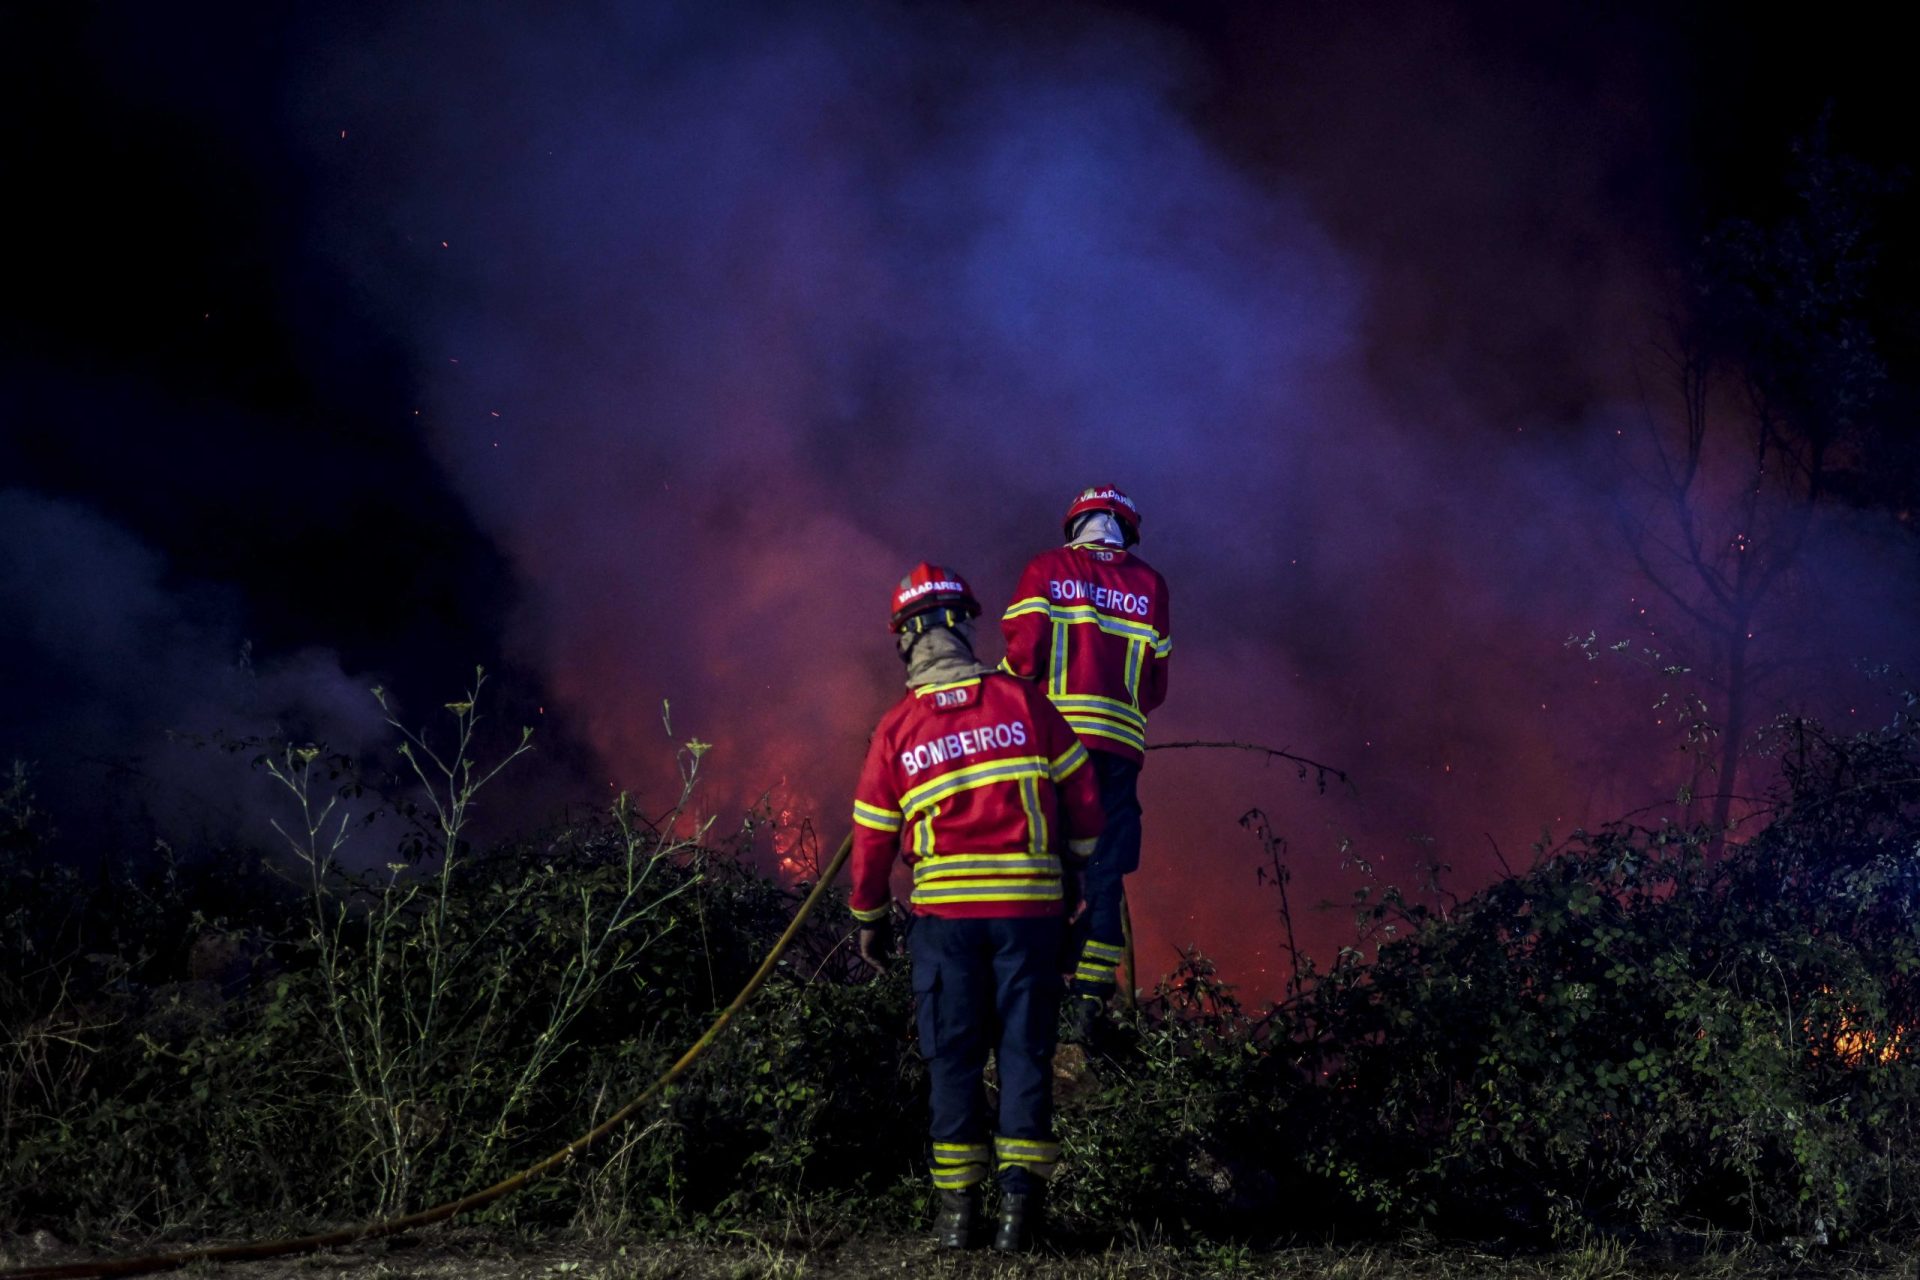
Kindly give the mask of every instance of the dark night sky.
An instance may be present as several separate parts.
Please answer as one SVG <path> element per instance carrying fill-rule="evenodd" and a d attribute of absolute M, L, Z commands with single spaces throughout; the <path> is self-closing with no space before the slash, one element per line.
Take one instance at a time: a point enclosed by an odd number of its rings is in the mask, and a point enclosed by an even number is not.
<path fill-rule="evenodd" d="M 675 699 L 677 726 L 733 749 L 715 806 L 770 786 L 835 832 L 859 737 L 889 696 L 879 600 L 896 572 L 924 554 L 954 558 L 996 603 L 1071 491 L 1109 475 L 1147 503 L 1146 552 L 1174 581 L 1182 653 L 1162 736 L 1250 736 L 1349 763 L 1370 786 L 1367 813 L 1313 807 L 1287 778 L 1160 758 L 1169 793 L 1148 848 L 1166 866 L 1201 857 L 1243 899 L 1253 854 L 1230 821 L 1250 803 L 1292 813 L 1295 847 L 1324 865 L 1316 891 L 1341 893 L 1335 840 L 1533 834 L 1640 795 L 1632 780 L 1578 781 L 1616 729 L 1569 735 L 1521 725 L 1518 710 L 1584 684 L 1558 640 L 1626 623 L 1627 593 L 1577 567 L 1599 563 L 1591 450 L 1635 404 L 1637 349 L 1706 227 L 1778 207 L 1789 142 L 1829 110 L 1837 145 L 1891 171 L 1912 163 L 1902 46 L 1867 6 L 1776 16 L 1756 6 L 1219 4 L 580 6 L 561 19 L 498 5 L 17 6 L 0 19 L 10 257 L 0 352 L 0 755 L 31 758 L 66 828 L 87 833 L 102 762 L 138 760 L 155 816 L 176 821 L 223 785 L 163 741 L 166 728 L 316 734 L 356 749 L 379 737 L 362 690 L 383 681 L 431 707 L 476 660 L 503 669 L 513 717 L 546 707 L 535 804 L 659 778 L 658 699 Z M 1879 335 L 1891 366 L 1886 413 L 1913 404 L 1912 198 L 1892 205 Z M 1830 561 L 1842 595 L 1912 595 L 1913 547 L 1878 532 Z M 1910 662 L 1913 633 L 1881 610 L 1882 631 L 1847 632 L 1855 657 Z M 1194 930 L 1258 930 L 1254 907 L 1187 903 Z M 1182 942 L 1180 909 L 1160 908 L 1158 938 Z M 1516 508 L 1547 492 L 1564 527 Z M 1448 799 L 1457 760 L 1476 789 Z"/>

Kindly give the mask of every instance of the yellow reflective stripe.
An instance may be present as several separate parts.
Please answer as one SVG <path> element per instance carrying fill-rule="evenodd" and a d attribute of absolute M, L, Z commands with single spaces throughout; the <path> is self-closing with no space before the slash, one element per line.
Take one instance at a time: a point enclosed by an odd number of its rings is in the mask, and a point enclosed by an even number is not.
<path fill-rule="evenodd" d="M 1140 674 L 1148 642 L 1136 637 L 1128 641 L 1125 669 L 1125 686 L 1132 701 L 1137 705 Z"/>
<path fill-rule="evenodd" d="M 1063 782 L 1076 769 L 1087 762 L 1087 753 L 1083 744 L 1076 741 L 1066 751 L 1052 761 L 1050 768 L 1050 776 L 1055 783 Z"/>
<path fill-rule="evenodd" d="M 1003 1165 L 1015 1165 L 1025 1169 L 1034 1176 L 1046 1180 L 1052 1178 L 1057 1166 L 1057 1159 L 1042 1159 L 1030 1156 L 1011 1156 L 1002 1158 Z"/>
<path fill-rule="evenodd" d="M 967 1188 L 984 1181 L 987 1176 L 987 1165 L 983 1162 L 952 1168 L 936 1168 L 932 1170 L 931 1180 L 936 1188 L 946 1190 Z"/>
<path fill-rule="evenodd" d="M 1038 791 L 1038 777 L 1028 777 L 1022 779 L 1019 785 L 1021 799 L 1027 825 L 1029 849 L 1036 855 L 1046 855 L 1050 849 L 1049 834 L 1044 815 L 1041 808 Z"/>
<path fill-rule="evenodd" d="M 1105 708 L 1074 706 L 1059 706 L 1055 708 L 1071 723 L 1077 719 L 1094 719 L 1103 720 L 1138 734 L 1144 734 L 1146 726 L 1142 717 L 1137 714 L 1123 715 Z"/>
<path fill-rule="evenodd" d="M 1087 719 L 1102 719 L 1138 734 L 1144 734 L 1146 726 L 1144 718 L 1136 711 L 1121 712 L 1105 706 L 1075 704 L 1073 699 L 1056 700 L 1056 708 L 1071 724 L 1076 718 Z"/>
<path fill-rule="evenodd" d="M 1102 612 L 1090 605 L 1056 605 L 1050 607 L 1049 612 L 1057 627 L 1063 625 L 1093 625 L 1105 633 L 1127 638 L 1137 638 L 1149 644 L 1156 644 L 1161 638 L 1156 629 L 1146 624 L 1130 622 Z"/>
<path fill-rule="evenodd" d="M 1145 744 L 1143 739 L 1120 730 L 1095 724 L 1076 723 L 1074 726 L 1077 732 L 1091 736 L 1106 738 L 1127 747 L 1140 751 L 1145 751 Z"/>
<path fill-rule="evenodd" d="M 913 691 L 916 697 L 924 696 L 929 693 L 935 693 L 968 686 L 978 683 L 978 676 L 963 680 L 927 685 L 916 687 Z"/>
<path fill-rule="evenodd" d="M 1084 945 L 1083 956 L 1109 960 L 1117 963 L 1124 958 L 1124 948 L 1119 945 L 1105 943 L 1089 939 Z"/>
<path fill-rule="evenodd" d="M 1071 709 L 1110 716 L 1121 721 L 1144 729 L 1147 722 L 1146 717 L 1136 704 L 1091 693 L 1065 693 L 1058 695 L 1049 695 L 1049 700 L 1064 713 Z"/>
<path fill-rule="evenodd" d="M 1073 976 L 1076 980 L 1096 984 L 1114 983 L 1116 966 L 1097 966 L 1082 962 L 1076 969 Z"/>
<path fill-rule="evenodd" d="M 902 828 L 903 815 L 900 811 L 887 810 L 856 800 L 853 806 L 853 816 L 856 823 L 882 832 L 897 832 Z"/>
<path fill-rule="evenodd" d="M 1128 621 L 1103 612 L 1093 605 L 1062 604 L 1038 597 L 1029 597 L 1010 604 L 1003 615 L 1003 619 L 1045 614 L 1052 618 L 1057 627 L 1064 625 L 1094 625 L 1107 633 L 1129 638 L 1137 638 L 1152 646 L 1162 657 L 1170 650 L 1171 638 L 1162 636 L 1152 625 Z"/>
<path fill-rule="evenodd" d="M 989 1155 L 989 1147 L 987 1143 L 959 1143 L 935 1141 L 931 1145 L 937 1159 L 942 1156 L 958 1156 L 976 1160 L 986 1160 Z"/>
<path fill-rule="evenodd" d="M 969 886 L 963 883 L 914 890 L 911 900 L 917 904 L 944 904 L 1028 901 L 1058 901 L 1061 895 L 1059 881 L 1055 879 L 1025 881 L 992 881 L 980 886 Z"/>
<path fill-rule="evenodd" d="M 1146 749 L 1144 735 L 1108 720 L 1082 714 L 1069 713 L 1064 716 L 1077 733 L 1109 738 L 1140 750 Z"/>
<path fill-rule="evenodd" d="M 1010 853 L 978 853 L 972 854 L 950 853 L 915 863 L 913 870 L 915 883 L 952 879 L 960 876 L 998 875 L 1035 875 L 1057 877 L 1060 871 L 1058 860 L 1050 855 L 1027 852 Z"/>
<path fill-rule="evenodd" d="M 863 910 L 850 908 L 851 913 L 855 919 L 865 923 L 872 923 L 890 914 L 891 908 L 890 902 L 874 909 Z"/>
<path fill-rule="evenodd" d="M 940 810 L 937 804 L 915 818 L 913 850 L 917 858 L 925 859 L 933 856 L 935 838 L 933 824 Z"/>
<path fill-rule="evenodd" d="M 1022 777 L 1044 775 L 1047 762 L 1043 756 L 1020 756 L 982 762 L 953 770 L 907 791 L 901 798 L 902 809 L 910 816 L 930 804 L 959 792 L 998 781 L 1014 780 Z"/>
<path fill-rule="evenodd" d="M 995 1142 L 996 1155 L 1004 1162 L 1012 1160 L 1054 1162 L 1058 1160 L 1061 1150 L 1060 1144 L 1055 1141 L 996 1137 Z"/>
<path fill-rule="evenodd" d="M 915 901 L 944 900 L 955 896 L 981 892 L 1002 892 L 1013 896 L 1032 897 L 1057 896 L 1060 887 L 1058 875 L 985 877 L 975 875 L 934 881 L 914 889 L 912 896 Z"/>
<path fill-rule="evenodd" d="M 1056 618 L 1053 622 L 1051 635 L 1049 689 L 1049 694 L 1064 694 L 1066 690 L 1066 677 L 1068 662 L 1068 637 L 1067 624 Z"/>
<path fill-rule="evenodd" d="M 1173 642 L 1171 636 L 1162 638 L 1153 646 L 1156 657 L 1165 658 L 1170 656 Z"/>

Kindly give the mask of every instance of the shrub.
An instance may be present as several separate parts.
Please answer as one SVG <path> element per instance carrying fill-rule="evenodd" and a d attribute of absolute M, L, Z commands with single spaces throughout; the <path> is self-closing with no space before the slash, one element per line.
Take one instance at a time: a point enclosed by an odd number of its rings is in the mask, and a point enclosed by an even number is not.
<path fill-rule="evenodd" d="M 1784 768 L 1770 823 L 1746 843 L 1709 858 L 1712 832 L 1625 826 L 1577 838 L 1525 874 L 1500 881 L 1441 919 L 1395 900 L 1368 908 L 1370 920 L 1398 919 L 1405 935 L 1382 946 L 1373 965 L 1343 964 L 1287 1014 L 1326 1080 L 1303 1112 L 1313 1164 L 1386 1221 L 1490 1219 L 1522 1224 L 1593 1222 L 1646 1229 L 1691 1222 L 1812 1238 L 1911 1226 L 1919 1151 L 1910 1122 L 1920 1088 L 1910 1029 L 1919 1027 L 1912 976 L 1920 959 L 1920 827 L 1913 804 L 1920 768 L 1914 721 L 1904 717 L 1884 732 L 1836 740 L 1799 721 L 1778 726 Z"/>
<path fill-rule="evenodd" d="M 1053 1194 L 1061 1220 L 1091 1238 L 1146 1232 L 1234 1241 L 1364 1230 L 1548 1235 L 1719 1226 L 1808 1241 L 1913 1229 L 1920 1172 L 1915 972 L 1920 963 L 1920 729 L 1905 715 L 1883 731 L 1841 739 L 1790 721 L 1773 734 L 1782 774 L 1768 824 L 1743 844 L 1718 847 L 1706 831 L 1624 825 L 1581 836 L 1439 915 L 1392 892 L 1361 902 L 1363 941 L 1266 1011 L 1247 1010 L 1202 955 L 1189 955 L 1140 1007 L 1109 1054 L 1066 1057 L 1058 1125 L 1067 1155 Z M 476 778 L 471 696 L 452 708 L 455 749 L 437 758 L 412 734 L 415 783 L 433 782 L 418 858 L 365 877 L 338 865 L 340 817 L 361 795 L 351 769 L 322 750 L 283 746 L 267 759 L 295 803 L 290 882 L 242 861 L 155 856 L 84 878 L 47 855 L 51 832 L 20 769 L 0 792 L 0 919 L 11 962 L 0 976 L 0 1224 L 200 1232 L 353 1218 L 439 1200 L 522 1168 L 637 1094 L 740 987 L 793 914 L 799 891 L 755 872 L 746 845 L 679 821 L 705 746 L 684 747 L 682 807 L 649 824 L 630 805 L 483 851 L 462 836 Z M 906 1225 L 925 1211 L 925 1072 L 915 1053 L 904 973 L 870 979 L 852 958 L 844 903 L 831 901 L 809 921 L 777 974 L 693 1073 L 608 1147 L 489 1211 L 496 1220 L 612 1231 L 840 1221 Z"/>

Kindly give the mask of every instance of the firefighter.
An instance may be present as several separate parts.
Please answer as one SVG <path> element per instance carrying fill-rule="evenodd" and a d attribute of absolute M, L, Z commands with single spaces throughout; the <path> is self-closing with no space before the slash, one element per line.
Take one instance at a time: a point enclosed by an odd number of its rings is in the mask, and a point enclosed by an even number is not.
<path fill-rule="evenodd" d="M 891 871 L 898 854 L 912 870 L 910 953 L 919 1042 L 931 1076 L 931 1169 L 939 1204 L 934 1235 L 942 1248 L 965 1248 L 971 1238 L 989 1165 L 996 1165 L 1002 1204 L 993 1247 L 1010 1251 L 1025 1248 L 1038 1221 L 1042 1190 L 1060 1155 L 1051 1127 L 1052 1061 L 1062 989 L 1057 964 L 1063 933 L 1063 859 L 1076 863 L 1091 853 L 1102 826 L 1097 786 L 1086 750 L 1061 715 L 1033 686 L 983 667 L 973 656 L 971 627 L 981 609 L 965 581 L 950 569 L 923 562 L 901 581 L 892 598 L 892 624 L 910 692 L 881 719 L 872 739 L 855 797 L 851 908 L 859 923 L 859 954 L 875 969 L 885 969 L 892 949 Z M 998 1063 L 998 1118 L 986 1108 L 983 1074 L 990 1052 Z"/>
<path fill-rule="evenodd" d="M 1086 488 L 1071 502 L 1064 520 L 1065 545 L 1040 553 L 1027 566 L 1001 624 L 1007 644 L 1003 670 L 1041 684 L 1089 750 L 1100 789 L 1106 824 L 1084 877 L 1085 912 L 1075 923 L 1084 940 L 1073 962 L 1065 1035 L 1070 1042 L 1091 1041 L 1115 986 L 1115 972 L 1124 955 L 1123 878 L 1139 867 L 1142 816 L 1136 789 L 1144 756 L 1147 716 L 1165 700 L 1171 647 L 1169 594 L 1164 578 L 1130 551 L 1139 538 L 1140 514 L 1134 502 L 1113 485 Z"/>

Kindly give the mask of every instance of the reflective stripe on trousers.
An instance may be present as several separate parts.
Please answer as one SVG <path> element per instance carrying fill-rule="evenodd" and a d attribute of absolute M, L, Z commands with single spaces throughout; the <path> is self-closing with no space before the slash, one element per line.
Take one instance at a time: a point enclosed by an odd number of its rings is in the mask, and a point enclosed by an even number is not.
<path fill-rule="evenodd" d="M 1097 774 L 1106 821 L 1095 850 L 1082 875 L 1082 892 L 1087 904 L 1086 923 L 1087 935 L 1074 974 L 1073 991 L 1105 999 L 1115 987 L 1115 969 L 1124 956 L 1122 897 L 1124 876 L 1138 869 L 1142 836 L 1141 808 L 1136 794 L 1141 765 L 1109 752 L 1094 750 L 1089 753 Z"/>
<path fill-rule="evenodd" d="M 916 915 L 909 936 L 920 1051 L 929 1066 L 933 1181 L 938 1188 L 967 1187 L 985 1178 L 987 1143 L 991 1133 L 1002 1188 L 1020 1194 L 1034 1189 L 1032 1179 L 1049 1177 L 1059 1154 L 1051 1132 L 1052 1066 L 1061 984 L 1055 969 L 1063 922 L 1056 916 L 1022 918 L 949 918 Z M 999 1108 L 997 1117 L 987 1114 L 983 1077 L 990 1051 L 998 1062 Z"/>

